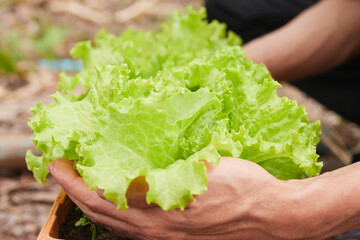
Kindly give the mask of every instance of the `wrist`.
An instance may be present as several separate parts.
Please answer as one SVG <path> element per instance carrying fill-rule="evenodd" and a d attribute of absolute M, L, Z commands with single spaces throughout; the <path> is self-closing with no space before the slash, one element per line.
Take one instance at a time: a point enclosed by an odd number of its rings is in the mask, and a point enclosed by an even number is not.
<path fill-rule="evenodd" d="M 282 181 L 277 179 L 269 188 L 273 189 L 267 193 L 266 200 L 259 204 L 254 212 L 254 216 L 263 226 L 263 231 L 270 233 L 274 239 L 322 239 L 326 230 L 323 225 L 323 220 L 320 216 L 318 207 L 322 203 L 317 201 L 317 190 L 321 185 L 313 179 Z"/>
<path fill-rule="evenodd" d="M 314 178 L 306 179 L 307 183 L 302 198 L 302 203 L 307 205 L 308 218 L 312 219 L 312 227 L 317 228 L 320 235 L 323 238 L 334 236 L 342 233 L 360 228 L 359 216 L 360 214 L 360 193 L 358 183 L 360 180 L 359 174 L 360 166 L 359 164 L 354 164 L 349 166 L 341 168 L 337 170 L 323 174 Z"/>
<path fill-rule="evenodd" d="M 325 224 L 327 213 L 322 211 L 327 209 L 323 204 L 319 195 L 322 194 L 325 198 L 324 188 L 321 182 L 319 182 L 317 177 L 311 178 L 300 180 L 291 180 L 283 183 L 285 191 L 283 193 L 284 209 L 286 209 L 284 220 L 288 223 L 289 227 L 298 238 L 317 239 L 324 239 L 324 237 L 331 227 L 323 225 Z M 291 232 L 286 233 L 291 235 Z"/>
<path fill-rule="evenodd" d="M 315 177 L 301 180 L 279 181 L 274 187 L 273 196 L 268 197 L 274 199 L 272 204 L 268 206 L 267 211 L 263 211 L 267 216 L 266 220 L 270 231 L 274 232 L 278 239 L 322 239 L 360 228 L 359 218 L 360 210 L 360 192 L 358 186 L 360 179 L 358 172 L 360 164 L 357 166 L 350 166 Z"/>

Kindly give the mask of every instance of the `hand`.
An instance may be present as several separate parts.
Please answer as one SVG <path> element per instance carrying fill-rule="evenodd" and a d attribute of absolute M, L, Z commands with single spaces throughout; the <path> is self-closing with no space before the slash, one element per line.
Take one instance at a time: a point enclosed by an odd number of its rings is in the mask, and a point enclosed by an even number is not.
<path fill-rule="evenodd" d="M 222 158 L 218 166 L 208 166 L 208 191 L 201 195 L 196 197 L 197 201 L 190 203 L 184 211 L 178 210 L 164 211 L 156 205 L 145 208 L 139 208 L 131 207 L 126 210 L 117 210 L 115 204 L 105 199 L 101 193 L 89 190 L 79 175 L 73 168 L 73 163 L 65 159 L 58 159 L 48 165 L 49 170 L 72 200 L 93 222 L 104 226 L 119 235 L 137 239 L 265 239 L 276 239 L 296 237 L 296 232 L 292 227 L 299 228 L 295 225 L 290 225 L 285 218 L 280 219 L 276 216 L 283 214 L 286 210 L 281 202 L 283 190 L 285 182 L 278 180 L 268 173 L 264 169 L 252 162 L 234 158 Z M 140 183 L 140 189 L 136 197 L 128 192 L 127 196 L 130 207 L 145 201 L 146 185 Z"/>

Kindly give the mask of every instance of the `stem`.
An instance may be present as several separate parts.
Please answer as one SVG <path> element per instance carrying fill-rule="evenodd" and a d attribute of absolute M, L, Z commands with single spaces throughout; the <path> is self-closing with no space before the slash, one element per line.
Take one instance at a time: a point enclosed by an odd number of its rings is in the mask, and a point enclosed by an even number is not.
<path fill-rule="evenodd" d="M 95 240 L 96 238 L 96 228 L 95 224 L 91 224 L 92 232 L 92 240 Z"/>

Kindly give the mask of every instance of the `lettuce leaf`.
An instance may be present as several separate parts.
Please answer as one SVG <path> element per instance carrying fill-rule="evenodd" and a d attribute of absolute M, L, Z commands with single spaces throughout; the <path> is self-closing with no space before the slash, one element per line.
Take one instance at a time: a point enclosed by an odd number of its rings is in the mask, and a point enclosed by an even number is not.
<path fill-rule="evenodd" d="M 58 92 L 53 95 L 55 103 L 45 106 L 40 103 L 32 110 L 34 115 L 28 123 L 34 132 L 33 142 L 44 155 L 35 157 L 29 150 L 26 157 L 27 165 L 39 182 L 46 181 L 48 163 L 59 157 L 77 161 L 75 167 L 91 190 L 104 189 L 104 196 L 115 203 L 119 209 L 127 209 L 126 191 L 129 185 L 136 177 L 144 176 L 149 185 L 147 203 L 157 203 L 164 211 L 176 208 L 183 209 L 193 200 L 193 194 L 202 194 L 207 188 L 206 169 L 202 159 L 217 164 L 222 156 L 233 156 L 256 162 L 279 179 L 301 178 L 319 174 L 322 164 L 317 162 L 316 145 L 319 140 L 320 122 L 309 123 L 304 108 L 297 106 L 295 101 L 277 96 L 276 89 L 281 85 L 273 79 L 265 66 L 255 64 L 246 58 L 241 46 L 232 46 L 240 43 L 239 37 L 226 37 L 225 26 L 215 22 L 208 24 L 204 21 L 204 9 L 197 13 L 190 9 L 185 16 L 177 14 L 169 22 L 164 24 L 162 32 L 157 33 L 129 30 L 119 38 L 102 31 L 95 40 L 97 48 L 92 48 L 89 42 L 78 44 L 72 52 L 73 56 L 82 58 L 86 67 L 74 77 L 65 76 L 62 80 L 62 91 L 69 93 L 78 84 L 88 90 L 83 96 L 67 95 Z"/>
<path fill-rule="evenodd" d="M 84 69 L 77 75 L 73 77 L 67 76 L 64 72 L 60 76 L 59 88 L 66 93 L 70 93 L 78 84 L 87 90 L 95 80 L 95 71 L 93 66 L 100 66 L 108 64 L 118 65 L 124 63 L 126 63 L 131 71 L 131 77 L 142 77 L 146 78 L 154 75 L 160 70 L 169 70 L 176 66 L 181 66 L 186 64 L 198 57 L 208 56 L 218 49 L 227 46 L 237 46 L 241 45 L 241 39 L 235 34 L 231 32 L 226 32 L 226 25 L 215 20 L 209 24 L 205 21 L 206 15 L 205 9 L 202 9 L 197 12 L 188 6 L 187 12 L 184 16 L 179 12 L 175 13 L 168 22 L 164 23 L 161 27 L 162 31 L 156 33 L 151 31 L 138 30 L 131 28 L 123 32 L 121 36 L 115 36 L 110 34 L 104 29 L 99 32 L 95 38 L 94 43 L 95 47 L 92 46 L 90 41 L 80 42 L 70 51 L 73 58 L 80 58 L 84 64 Z"/>

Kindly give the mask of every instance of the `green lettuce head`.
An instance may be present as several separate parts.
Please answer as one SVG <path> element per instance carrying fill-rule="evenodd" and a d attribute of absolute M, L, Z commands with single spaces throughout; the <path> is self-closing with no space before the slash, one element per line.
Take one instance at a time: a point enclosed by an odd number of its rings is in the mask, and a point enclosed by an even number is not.
<path fill-rule="evenodd" d="M 28 123 L 34 132 L 33 142 L 43 156 L 35 156 L 29 151 L 26 156 L 27 165 L 38 181 L 44 182 L 48 173 L 46 165 L 60 156 L 77 162 L 75 167 L 91 190 L 103 189 L 105 197 L 115 203 L 119 209 L 127 209 L 126 192 L 131 182 L 137 177 L 144 176 L 150 187 L 146 197 L 147 203 L 155 203 L 165 210 L 177 208 L 183 209 L 194 199 L 193 195 L 202 194 L 207 188 L 206 166 L 201 159 L 217 164 L 223 155 L 246 159 L 257 163 L 279 179 L 303 178 L 318 175 L 322 165 L 317 162 L 316 145 L 319 140 L 320 122 L 309 123 L 304 108 L 298 106 L 294 100 L 278 97 L 275 90 L 281 85 L 273 79 L 265 66 L 256 64 L 246 58 L 240 46 L 241 39 L 234 35 L 226 36 L 225 26 L 216 22 L 208 23 L 204 21 L 204 9 L 197 12 L 190 9 L 186 15 L 175 14 L 171 20 L 163 25 L 163 30 L 159 33 L 128 30 L 119 38 L 102 30 L 95 40 L 96 48 L 88 42 L 79 43 L 72 51 L 73 57 L 80 57 L 84 62 L 85 68 L 74 77 L 63 75 L 59 86 L 67 95 L 58 92 L 53 95 L 55 103 L 45 106 L 39 102 L 31 111 L 35 114 Z M 70 92 L 77 85 L 84 87 L 87 93 L 77 97 Z"/>

